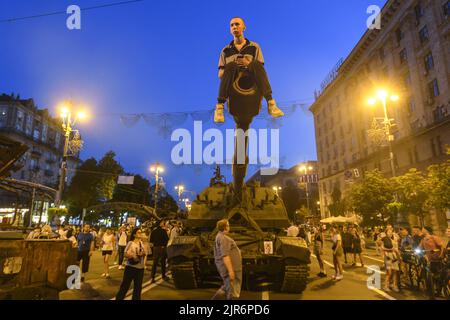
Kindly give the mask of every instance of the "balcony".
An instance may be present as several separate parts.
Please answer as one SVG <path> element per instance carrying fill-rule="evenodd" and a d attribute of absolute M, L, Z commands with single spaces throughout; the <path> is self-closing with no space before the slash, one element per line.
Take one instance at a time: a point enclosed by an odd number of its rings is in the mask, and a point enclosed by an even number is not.
<path fill-rule="evenodd" d="M 42 154 L 42 153 L 39 149 L 35 148 L 34 147 L 31 151 L 31 155 L 36 157 L 40 157 Z"/>
<path fill-rule="evenodd" d="M 37 172 L 41 170 L 41 168 L 37 165 L 30 165 L 29 168 L 30 172 L 31 171 Z"/>
<path fill-rule="evenodd" d="M 433 125 L 441 123 L 449 119 L 450 118 L 450 114 L 448 110 L 449 108 L 444 106 L 436 108 L 433 112 Z"/>

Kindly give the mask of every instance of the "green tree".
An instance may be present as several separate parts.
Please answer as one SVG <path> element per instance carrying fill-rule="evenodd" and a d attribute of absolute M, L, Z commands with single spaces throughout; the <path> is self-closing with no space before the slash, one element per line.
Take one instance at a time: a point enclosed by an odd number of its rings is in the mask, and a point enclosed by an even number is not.
<path fill-rule="evenodd" d="M 114 188 L 116 187 L 118 175 L 122 174 L 124 170 L 122 166 L 114 159 L 116 155 L 113 151 L 109 151 L 104 155 L 102 159 L 98 162 L 97 171 L 102 174 L 98 182 L 97 189 L 99 199 L 103 202 L 109 201 L 113 198 Z"/>
<path fill-rule="evenodd" d="M 424 215 L 426 211 L 424 209 L 426 201 L 428 197 L 428 191 L 426 187 L 426 179 L 421 172 L 414 168 L 411 168 L 406 174 L 393 178 L 392 182 L 395 189 L 395 193 L 397 197 L 396 201 L 391 204 L 390 208 L 396 209 L 393 212 L 399 211 L 405 219 L 412 214 L 418 216 L 421 225 L 424 225 Z"/>
<path fill-rule="evenodd" d="M 337 216 L 344 215 L 344 214 L 346 210 L 345 199 L 343 199 L 342 194 L 340 188 L 336 185 L 335 184 L 332 194 L 331 193 L 332 202 L 328 207 L 332 216 Z"/>
<path fill-rule="evenodd" d="M 163 217 L 176 216 L 178 209 L 178 204 L 170 194 L 166 191 L 164 187 L 160 185 L 158 189 L 157 202 L 157 210 L 156 212 L 159 217 Z M 150 189 L 151 195 L 150 206 L 154 208 L 155 200 L 154 196 L 155 192 L 155 185 L 152 185 Z"/>
<path fill-rule="evenodd" d="M 134 175 L 134 181 L 133 185 L 117 185 L 115 190 L 113 196 L 112 200 L 116 202 L 127 202 L 138 203 L 148 205 L 150 205 L 150 200 L 151 196 L 150 191 L 150 184 L 149 180 L 145 179 L 140 175 Z M 126 175 L 132 175 L 131 173 Z"/>
<path fill-rule="evenodd" d="M 97 162 L 95 158 L 86 159 L 77 170 L 71 182 L 64 195 L 64 200 L 68 203 L 69 215 L 73 217 L 81 215 L 82 209 L 98 203 L 97 192 L 97 184 L 99 180 L 99 176 L 97 173 Z"/>
<path fill-rule="evenodd" d="M 353 185 L 349 191 L 349 198 L 351 203 L 351 207 L 357 212 L 361 214 L 363 218 L 363 224 L 370 225 L 384 224 L 389 220 L 393 221 L 387 206 L 394 201 L 394 189 L 390 180 L 384 177 L 380 171 L 375 170 L 373 171 L 366 172 L 361 182 Z"/>

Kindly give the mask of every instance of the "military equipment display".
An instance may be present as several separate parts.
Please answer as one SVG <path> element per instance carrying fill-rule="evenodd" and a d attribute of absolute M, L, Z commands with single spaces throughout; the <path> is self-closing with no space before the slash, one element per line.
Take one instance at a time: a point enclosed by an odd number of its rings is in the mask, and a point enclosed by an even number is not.
<path fill-rule="evenodd" d="M 25 240 L 23 231 L 27 229 L 18 227 L 3 223 L 0 227 L 0 300 L 57 299 L 60 291 L 67 289 L 66 281 L 68 277 L 67 270 L 68 266 L 76 264 L 76 249 L 72 249 L 70 240 L 45 240 L 41 239 L 31 240 Z M 6 178 L 11 170 L 17 167 L 16 162 L 28 148 L 22 144 L 1 136 L 0 141 L 0 188 L 12 192 L 22 192 L 27 185 L 19 185 L 20 181 Z M 48 192 L 49 188 L 42 187 L 41 192 Z M 34 189 L 40 187 L 36 185 Z"/>
<path fill-rule="evenodd" d="M 244 289 L 257 290 L 263 286 L 269 286 L 274 289 L 290 293 L 301 293 L 306 287 L 309 272 L 310 252 L 305 241 L 301 238 L 285 236 L 285 230 L 290 224 L 283 201 L 271 189 L 261 186 L 257 183 L 245 185 L 244 181 L 248 164 L 247 149 L 248 139 L 245 135 L 245 163 L 238 164 L 238 143 L 235 138 L 235 149 L 233 169 L 233 184 L 225 184 L 218 168 L 210 182 L 210 186 L 200 193 L 193 203 L 186 222 L 187 235 L 176 237 L 168 246 L 168 258 L 176 289 L 193 289 L 218 276 L 213 254 L 214 240 L 217 233 L 216 222 L 225 218 L 229 220 L 231 230 L 228 235 L 235 240 L 242 253 Z M 236 123 L 237 129 L 248 130 L 253 119 L 260 111 L 262 98 L 251 75 L 244 70 L 240 72 L 236 79 L 228 102 L 229 110 Z"/>

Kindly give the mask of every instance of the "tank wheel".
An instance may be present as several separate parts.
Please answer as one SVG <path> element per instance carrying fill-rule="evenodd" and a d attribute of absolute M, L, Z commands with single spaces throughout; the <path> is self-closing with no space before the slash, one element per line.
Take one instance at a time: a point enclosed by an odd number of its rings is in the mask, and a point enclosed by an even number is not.
<path fill-rule="evenodd" d="M 188 261 L 172 265 L 172 275 L 176 289 L 194 289 L 198 288 L 198 283 L 195 269 L 195 265 L 194 261 Z"/>
<path fill-rule="evenodd" d="M 280 291 L 288 293 L 302 293 L 306 288 L 309 271 L 309 266 L 301 264 L 299 265 L 286 265 L 284 269 L 284 275 Z"/>

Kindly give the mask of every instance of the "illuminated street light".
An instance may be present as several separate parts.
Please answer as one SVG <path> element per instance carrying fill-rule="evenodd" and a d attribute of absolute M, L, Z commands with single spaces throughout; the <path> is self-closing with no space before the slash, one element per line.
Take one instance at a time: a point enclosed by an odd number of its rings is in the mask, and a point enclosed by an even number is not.
<path fill-rule="evenodd" d="M 155 198 L 154 211 L 156 215 L 157 205 L 157 201 L 159 185 L 159 174 L 163 172 L 164 172 L 164 167 L 158 162 L 150 166 L 150 171 L 155 173 Z"/>
<path fill-rule="evenodd" d="M 181 195 L 183 194 L 184 190 L 184 186 L 182 185 L 177 185 L 176 187 L 175 185 L 175 190 L 177 190 L 179 206 L 179 210 L 181 210 Z"/>
<path fill-rule="evenodd" d="M 394 139 L 393 135 L 391 135 L 391 129 L 393 125 L 391 121 L 393 120 L 388 117 L 387 108 L 387 102 L 388 96 L 391 101 L 395 102 L 400 99 L 398 95 L 394 93 L 392 93 L 385 89 L 378 89 L 376 94 L 378 101 L 382 103 L 384 114 L 384 118 L 383 122 L 384 126 L 385 134 L 387 138 L 389 149 L 389 157 L 392 175 L 394 178 L 396 175 L 394 160 L 394 156 L 392 146 L 392 142 Z M 376 105 L 377 99 L 371 96 L 368 100 L 368 104 L 372 106 Z"/>
<path fill-rule="evenodd" d="M 308 186 L 309 182 L 308 175 L 308 170 L 309 172 L 313 171 L 314 168 L 311 166 L 302 165 L 297 169 L 301 172 L 304 173 L 306 182 L 305 183 L 306 187 L 306 191 L 307 205 L 308 214 L 310 214 L 309 195 L 309 190 Z"/>
<path fill-rule="evenodd" d="M 62 103 L 60 108 L 62 121 L 62 127 L 64 131 L 65 141 L 64 140 L 63 158 L 60 169 L 60 177 L 58 190 L 56 194 L 55 205 L 59 206 L 62 198 L 62 194 L 64 189 L 64 184 L 66 175 L 67 167 L 67 159 L 70 140 L 71 133 L 74 131 L 73 126 L 76 124 L 77 120 L 81 120 L 85 118 L 85 114 L 82 110 L 77 112 L 73 118 L 72 113 L 72 109 L 74 109 L 74 103 L 69 100 Z"/>
<path fill-rule="evenodd" d="M 273 186 L 272 188 L 277 196 L 279 196 L 279 193 L 278 192 L 282 190 L 282 187 L 278 186 Z"/>

